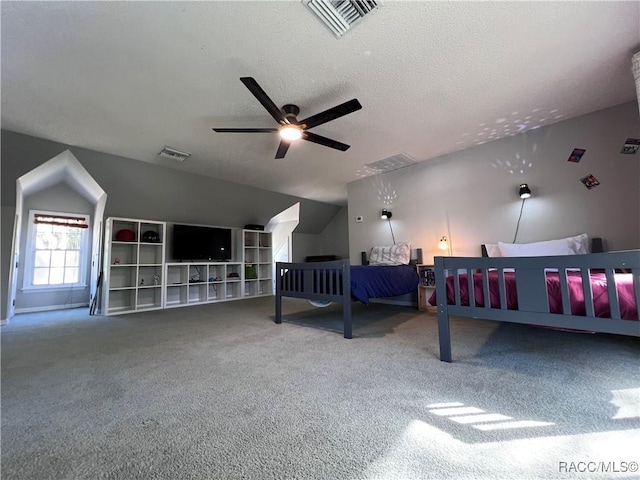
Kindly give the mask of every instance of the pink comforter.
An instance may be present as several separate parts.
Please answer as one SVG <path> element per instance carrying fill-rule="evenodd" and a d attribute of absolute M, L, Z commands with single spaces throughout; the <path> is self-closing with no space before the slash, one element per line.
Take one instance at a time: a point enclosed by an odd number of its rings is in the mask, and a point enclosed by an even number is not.
<path fill-rule="evenodd" d="M 615 274 L 621 317 L 627 320 L 638 320 L 638 312 L 634 296 L 632 274 L 625 274 L 620 273 Z M 607 291 L 607 281 L 604 273 L 591 273 L 591 283 L 593 295 L 595 317 L 610 318 L 610 310 Z M 586 316 L 586 312 L 582 284 L 582 278 L 579 272 L 568 272 L 567 277 L 572 315 Z M 549 297 L 550 313 L 562 313 L 562 302 L 559 276 L 558 272 L 547 272 L 546 277 L 547 289 Z M 518 310 L 518 303 L 515 282 L 515 274 L 511 272 L 504 272 L 506 290 L 507 308 L 511 310 Z M 490 304 L 492 308 L 500 308 L 500 299 L 498 283 L 498 276 L 496 271 L 489 271 Z M 476 306 L 484 308 L 484 301 L 482 287 L 482 274 L 473 274 L 474 293 Z M 461 304 L 465 306 L 469 305 L 467 274 L 459 275 Z M 447 281 L 447 304 L 455 304 L 455 294 L 453 286 L 453 276 L 448 276 Z M 432 305 L 437 305 L 435 291 L 428 301 Z"/>

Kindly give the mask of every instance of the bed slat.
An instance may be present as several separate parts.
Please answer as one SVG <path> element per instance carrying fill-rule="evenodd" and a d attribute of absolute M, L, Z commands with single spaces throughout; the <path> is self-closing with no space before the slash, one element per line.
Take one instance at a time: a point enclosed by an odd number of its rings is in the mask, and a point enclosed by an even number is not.
<path fill-rule="evenodd" d="M 590 279 L 590 271 L 588 268 L 584 268 L 581 270 L 582 282 L 582 287 L 584 296 L 585 308 L 587 317 L 594 317 L 595 313 L 593 299 L 593 294 Z"/>
<path fill-rule="evenodd" d="M 606 268 L 605 272 L 607 280 L 607 291 L 608 293 L 610 310 L 612 319 L 620 319 L 621 317 L 618 294 L 616 287 L 616 283 L 614 275 L 614 270 L 610 268 Z"/>
<path fill-rule="evenodd" d="M 488 270 L 487 268 L 483 268 L 482 270 L 483 286 L 483 296 L 485 308 L 491 308 L 490 297 L 489 281 Z"/>
<path fill-rule="evenodd" d="M 475 292 L 473 280 L 473 270 L 468 268 L 466 272 L 467 276 L 467 281 L 468 287 L 469 296 L 468 294 L 469 300 L 469 306 L 474 307 L 476 306 L 475 297 Z"/>
<path fill-rule="evenodd" d="M 498 283 L 500 298 L 500 309 L 506 310 L 508 306 L 506 296 L 506 290 L 505 283 L 504 272 L 503 268 L 498 268 Z"/>
<path fill-rule="evenodd" d="M 559 269 L 558 273 L 559 277 L 561 294 L 562 304 L 562 308 L 563 314 L 571 314 L 571 308 L 570 303 L 568 283 L 567 276 L 567 269 Z"/>
<path fill-rule="evenodd" d="M 538 312 L 549 313 L 550 310 L 547 295 L 546 279 L 544 269 L 540 268 L 515 268 L 515 273 L 516 289 L 519 309 L 534 312 Z"/>

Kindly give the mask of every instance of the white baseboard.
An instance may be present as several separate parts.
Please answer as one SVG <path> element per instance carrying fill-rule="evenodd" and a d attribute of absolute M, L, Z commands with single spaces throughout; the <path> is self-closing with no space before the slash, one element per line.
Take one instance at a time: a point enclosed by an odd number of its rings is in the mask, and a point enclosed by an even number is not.
<path fill-rule="evenodd" d="M 69 309 L 74 308 L 89 307 L 89 303 L 79 303 L 75 304 L 55 305 L 38 307 L 16 308 L 15 311 L 16 314 L 29 313 L 33 313 L 46 311 L 59 310 Z"/>

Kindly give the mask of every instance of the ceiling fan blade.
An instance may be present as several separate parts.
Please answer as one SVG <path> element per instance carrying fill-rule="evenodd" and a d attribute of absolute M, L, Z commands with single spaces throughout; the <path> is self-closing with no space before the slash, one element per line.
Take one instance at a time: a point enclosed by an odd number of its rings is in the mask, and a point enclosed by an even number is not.
<path fill-rule="evenodd" d="M 284 158 L 285 155 L 291 143 L 284 140 L 281 140 L 276 154 L 275 159 L 279 159 Z"/>
<path fill-rule="evenodd" d="M 227 133 L 251 133 L 249 132 L 258 133 L 266 133 L 277 132 L 279 128 L 213 128 L 214 132 Z"/>
<path fill-rule="evenodd" d="M 344 151 L 350 148 L 350 145 L 345 144 L 310 132 L 304 131 L 302 138 L 305 140 L 325 146 L 339 150 Z"/>
<path fill-rule="evenodd" d="M 312 116 L 304 120 L 297 122 L 300 124 L 305 124 L 307 129 L 312 128 L 316 126 L 327 122 L 356 111 L 362 108 L 362 106 L 357 99 L 353 99 L 344 103 Z"/>
<path fill-rule="evenodd" d="M 243 83 L 251 92 L 278 123 L 282 122 L 286 119 L 283 113 L 275 104 L 252 77 L 242 77 L 240 79 Z"/>

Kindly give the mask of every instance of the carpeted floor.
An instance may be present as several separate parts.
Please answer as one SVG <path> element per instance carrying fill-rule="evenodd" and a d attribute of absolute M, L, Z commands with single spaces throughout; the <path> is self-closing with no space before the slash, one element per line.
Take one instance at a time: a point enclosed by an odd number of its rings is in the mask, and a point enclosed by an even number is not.
<path fill-rule="evenodd" d="M 273 324 L 273 297 L 110 317 L 88 316 L 85 309 L 17 316 L 0 330 L 2 353 L 2 479 L 359 479 L 636 478 L 640 451 L 640 339 L 608 335 L 580 334 L 469 319 L 452 320 L 454 364 L 439 362 L 436 315 L 390 305 L 354 305 L 354 340 L 342 339 L 339 306 L 317 309 L 302 300 L 284 299 L 285 323 Z"/>

